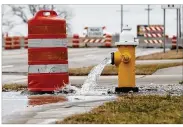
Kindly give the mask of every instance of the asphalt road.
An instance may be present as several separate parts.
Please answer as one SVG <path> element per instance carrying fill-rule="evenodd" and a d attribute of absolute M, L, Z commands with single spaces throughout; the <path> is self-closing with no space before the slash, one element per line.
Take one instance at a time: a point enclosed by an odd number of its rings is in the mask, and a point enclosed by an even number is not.
<path fill-rule="evenodd" d="M 118 50 L 117 49 L 117 48 L 76 48 L 69 48 L 68 50 L 68 54 L 69 60 L 68 58 L 69 64 L 69 68 L 82 67 L 87 66 L 96 65 L 102 61 L 105 57 L 110 57 L 110 53 Z M 23 49 L 19 50 L 3 50 L 2 53 L 2 72 L 27 72 L 28 70 L 27 51 L 26 49 Z M 156 52 L 160 52 L 164 49 L 153 49 L 137 48 L 136 51 L 136 56 L 139 56 L 149 54 Z M 136 61 L 138 65 L 139 64 L 153 63 L 166 62 L 175 62 L 171 60 L 166 61 L 166 60 L 164 61 Z M 176 60 L 179 62 L 180 62 L 180 60 Z"/>

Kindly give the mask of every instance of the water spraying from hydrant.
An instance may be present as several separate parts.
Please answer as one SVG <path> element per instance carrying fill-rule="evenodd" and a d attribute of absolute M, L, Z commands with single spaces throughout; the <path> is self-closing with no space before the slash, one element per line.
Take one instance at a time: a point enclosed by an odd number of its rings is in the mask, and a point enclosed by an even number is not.
<path fill-rule="evenodd" d="M 92 69 L 89 74 L 87 78 L 84 82 L 80 91 L 79 92 L 80 94 L 84 94 L 92 91 L 93 93 L 93 89 L 97 86 L 97 82 L 99 77 L 101 74 L 103 70 L 106 65 L 111 63 L 111 59 L 110 57 L 106 57 L 102 62 L 93 68 Z"/>

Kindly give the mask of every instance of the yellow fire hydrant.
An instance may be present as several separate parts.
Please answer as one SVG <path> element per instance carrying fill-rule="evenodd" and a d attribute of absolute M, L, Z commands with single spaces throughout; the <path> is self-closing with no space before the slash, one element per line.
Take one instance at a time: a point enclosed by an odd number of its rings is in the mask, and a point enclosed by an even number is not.
<path fill-rule="evenodd" d="M 115 88 L 115 92 L 119 93 L 122 92 L 130 92 L 128 91 L 138 92 L 138 87 L 136 87 L 135 80 L 135 47 L 140 43 L 134 39 L 136 38 L 131 33 L 131 28 L 130 28 L 127 26 L 123 28 L 123 32 L 120 35 L 120 41 L 115 43 L 116 46 L 117 44 L 118 51 L 111 53 L 111 64 L 116 66 L 118 70 L 118 87 Z"/>

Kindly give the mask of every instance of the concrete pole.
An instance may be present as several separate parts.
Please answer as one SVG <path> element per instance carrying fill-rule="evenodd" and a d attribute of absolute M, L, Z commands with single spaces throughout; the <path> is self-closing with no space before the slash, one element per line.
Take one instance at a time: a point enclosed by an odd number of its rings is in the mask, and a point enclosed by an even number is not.
<path fill-rule="evenodd" d="M 177 15 L 177 37 L 176 48 L 177 53 L 178 51 L 178 46 L 179 34 L 179 9 L 176 9 Z"/>
<path fill-rule="evenodd" d="M 148 5 L 148 12 L 147 10 L 148 14 L 148 27 L 150 24 L 150 5 Z"/>
<path fill-rule="evenodd" d="M 121 5 L 121 34 L 123 30 L 123 5 Z"/>
<path fill-rule="evenodd" d="M 181 37 L 181 30 L 182 32 L 181 25 L 182 27 L 181 23 L 181 7 L 179 10 L 179 41 Z"/>
<path fill-rule="evenodd" d="M 182 46 L 183 44 L 183 4 L 182 6 L 182 29 L 181 33 L 182 31 L 182 37 L 181 35 L 182 39 Z"/>
<path fill-rule="evenodd" d="M 153 9 L 149 7 L 151 6 L 149 4 L 147 8 L 144 9 L 147 11 L 147 15 L 148 19 L 147 17 L 148 23 L 149 26 L 150 24 L 150 11 Z"/>
<path fill-rule="evenodd" d="M 167 10 L 163 9 L 163 20 L 164 24 L 163 22 L 164 26 L 164 43 L 163 50 L 165 54 L 165 40 L 166 42 L 165 33 L 166 28 L 165 30 L 166 26 L 166 21 L 165 23 L 166 17 L 166 11 Z"/>

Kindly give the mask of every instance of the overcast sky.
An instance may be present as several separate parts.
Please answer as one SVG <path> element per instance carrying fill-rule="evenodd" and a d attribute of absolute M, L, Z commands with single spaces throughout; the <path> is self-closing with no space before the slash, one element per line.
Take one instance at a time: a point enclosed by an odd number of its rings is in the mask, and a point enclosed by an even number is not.
<path fill-rule="evenodd" d="M 106 26 L 106 31 L 110 33 L 120 32 L 120 26 L 121 22 L 120 13 L 120 5 L 66 5 L 70 7 L 74 15 L 71 21 L 70 22 L 72 26 L 72 29 L 73 33 L 83 34 L 83 28 L 86 26 L 90 27 L 102 26 Z M 147 11 L 145 11 L 145 8 L 147 8 L 147 5 L 124 5 L 124 24 L 132 27 L 133 34 L 136 35 L 136 29 L 137 25 L 142 24 L 147 24 Z M 176 33 L 176 10 L 167 10 L 166 13 L 166 33 L 169 35 L 175 35 Z M 161 9 L 161 5 L 151 5 L 152 10 L 150 13 L 150 24 L 163 24 L 163 10 Z M 26 35 L 27 33 L 27 25 L 19 25 L 10 32 L 10 34 L 21 34 Z"/>

